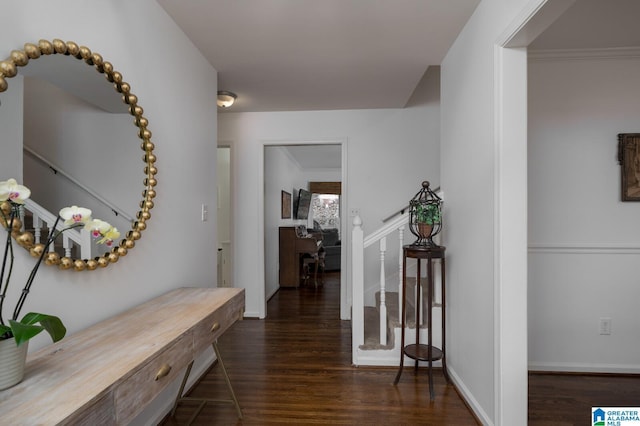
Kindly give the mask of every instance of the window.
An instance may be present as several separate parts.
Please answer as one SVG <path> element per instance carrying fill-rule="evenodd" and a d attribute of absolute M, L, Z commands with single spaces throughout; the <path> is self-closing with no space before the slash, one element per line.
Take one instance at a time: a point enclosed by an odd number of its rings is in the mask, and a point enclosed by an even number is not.
<path fill-rule="evenodd" d="M 340 228 L 340 196 L 335 194 L 313 194 L 311 204 L 313 213 L 314 227 L 318 226 L 322 229 L 335 228 L 339 230 Z"/>

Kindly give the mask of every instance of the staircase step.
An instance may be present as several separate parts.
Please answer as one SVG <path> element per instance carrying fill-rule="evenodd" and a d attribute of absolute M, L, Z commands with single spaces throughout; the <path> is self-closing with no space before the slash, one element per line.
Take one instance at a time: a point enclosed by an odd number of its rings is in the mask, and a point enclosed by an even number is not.
<path fill-rule="evenodd" d="M 411 277 L 407 277 L 406 282 L 406 292 L 405 297 L 407 297 L 405 307 L 406 311 L 405 314 L 406 322 L 405 326 L 409 328 L 415 328 L 415 289 L 416 279 Z M 386 293 L 385 302 L 390 323 L 390 327 L 401 327 L 401 322 L 399 321 L 400 315 L 399 296 L 399 292 L 391 292 L 387 291 Z M 376 292 L 375 298 L 376 300 L 376 306 L 379 310 L 380 302 L 380 292 Z M 425 279 L 422 279 L 422 292 L 424 295 L 425 287 Z"/>
<path fill-rule="evenodd" d="M 395 337 L 394 334 L 393 329 L 387 329 L 387 344 L 379 344 L 380 328 L 380 316 L 378 309 L 372 306 L 365 306 L 364 311 L 365 312 L 364 316 L 365 318 L 364 325 L 365 343 L 359 347 L 362 349 L 368 350 L 379 349 L 393 349 Z"/>
<path fill-rule="evenodd" d="M 359 347 L 366 350 L 379 349 L 391 349 L 394 347 L 395 335 L 395 329 L 401 327 L 399 312 L 399 292 L 385 292 L 385 303 L 387 310 L 387 340 L 386 344 L 379 344 L 380 326 L 380 292 L 378 291 L 375 295 L 376 306 L 365 306 L 365 319 L 364 323 L 365 337 L 365 343 Z M 407 277 L 406 282 L 406 292 L 405 296 L 408 295 L 405 307 L 405 327 L 410 328 L 415 328 L 415 300 L 414 300 L 416 281 L 416 277 Z M 426 280 L 424 277 L 421 281 L 423 295 L 425 291 Z M 427 328 L 425 323 L 420 328 Z"/>

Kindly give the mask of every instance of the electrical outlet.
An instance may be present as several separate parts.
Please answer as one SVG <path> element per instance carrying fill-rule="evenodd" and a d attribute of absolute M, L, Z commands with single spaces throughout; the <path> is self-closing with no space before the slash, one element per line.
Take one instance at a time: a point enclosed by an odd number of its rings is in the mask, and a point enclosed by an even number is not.
<path fill-rule="evenodd" d="M 360 211 L 359 208 L 351 208 L 350 211 L 350 216 L 353 217 L 358 216 L 360 215 Z"/>
<path fill-rule="evenodd" d="M 600 319 L 600 323 L 599 327 L 600 335 L 610 335 L 611 333 L 611 318 L 607 317 L 601 317 Z"/>

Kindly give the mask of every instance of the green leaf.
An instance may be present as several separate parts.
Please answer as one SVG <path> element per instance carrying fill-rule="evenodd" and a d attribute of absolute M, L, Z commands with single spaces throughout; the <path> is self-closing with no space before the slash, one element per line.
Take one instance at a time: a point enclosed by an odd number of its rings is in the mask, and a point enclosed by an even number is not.
<path fill-rule="evenodd" d="M 0 324 L 0 337 L 4 336 L 6 333 L 11 331 L 11 328 L 8 326 Z"/>
<path fill-rule="evenodd" d="M 66 329 L 59 317 L 53 316 L 45 315 L 40 318 L 40 323 L 49 334 L 54 342 L 61 340 L 66 334 Z"/>
<path fill-rule="evenodd" d="M 26 342 L 44 330 L 44 328 L 40 326 L 24 324 L 20 322 L 12 320 L 9 320 L 10 326 L 15 339 L 18 346 Z"/>
<path fill-rule="evenodd" d="M 9 320 L 10 327 L 18 345 L 27 341 L 44 330 L 48 332 L 54 343 L 60 340 L 66 335 L 66 329 L 59 317 L 45 314 L 30 312 L 23 317 L 21 321 Z"/>

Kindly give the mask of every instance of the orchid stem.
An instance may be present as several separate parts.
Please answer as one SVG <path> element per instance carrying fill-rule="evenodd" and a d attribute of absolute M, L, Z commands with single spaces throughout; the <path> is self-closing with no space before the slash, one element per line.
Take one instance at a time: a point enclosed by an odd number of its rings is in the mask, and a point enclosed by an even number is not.
<path fill-rule="evenodd" d="M 47 250 L 50 245 L 57 237 L 62 231 L 58 232 L 56 231 L 57 225 L 60 219 L 60 216 L 58 216 L 49 234 L 46 244 L 41 253 L 36 264 L 31 272 L 23 289 L 20 296 L 13 315 L 12 319 L 16 321 L 27 297 L 40 265 L 43 259 L 47 252 Z"/>
<path fill-rule="evenodd" d="M 7 265 L 7 257 L 10 253 L 10 260 L 6 279 L 2 288 L 2 292 L 0 296 L 0 324 L 5 325 L 2 313 L 7 291 L 11 276 L 14 261 L 14 257 L 11 233 L 16 212 L 12 206 L 7 232 L 7 236 L 3 258 L 2 267 L 0 271 L 0 285 L 4 279 L 5 269 Z M 3 212 L 3 219 L 7 219 Z"/>

